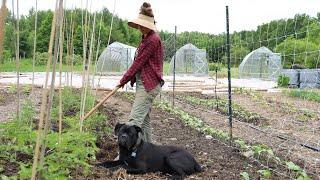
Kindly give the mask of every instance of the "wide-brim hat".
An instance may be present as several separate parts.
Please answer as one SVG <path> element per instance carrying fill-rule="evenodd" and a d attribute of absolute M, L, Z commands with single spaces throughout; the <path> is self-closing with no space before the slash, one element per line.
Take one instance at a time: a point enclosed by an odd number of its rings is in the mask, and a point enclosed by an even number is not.
<path fill-rule="evenodd" d="M 133 20 L 128 22 L 128 25 L 131 27 L 138 29 L 138 27 L 139 25 L 154 31 L 157 31 L 155 24 L 155 22 L 154 17 L 147 16 L 142 14 L 140 14 L 139 13 L 138 18 L 137 18 Z"/>

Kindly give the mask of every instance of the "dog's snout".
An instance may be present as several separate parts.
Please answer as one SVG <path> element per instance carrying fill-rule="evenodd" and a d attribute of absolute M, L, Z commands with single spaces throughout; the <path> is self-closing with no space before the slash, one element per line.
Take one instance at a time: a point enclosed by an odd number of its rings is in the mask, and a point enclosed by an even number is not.
<path fill-rule="evenodd" d="M 121 137 L 122 138 L 127 138 L 127 135 L 126 134 L 122 134 Z"/>

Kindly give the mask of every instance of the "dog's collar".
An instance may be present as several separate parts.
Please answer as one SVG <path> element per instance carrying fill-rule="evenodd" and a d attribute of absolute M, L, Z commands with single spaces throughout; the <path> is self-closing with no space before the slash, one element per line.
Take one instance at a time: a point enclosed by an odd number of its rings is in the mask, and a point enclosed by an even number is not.
<path fill-rule="evenodd" d="M 131 153 L 131 157 L 135 158 L 137 154 L 137 148 Z"/>
<path fill-rule="evenodd" d="M 137 154 L 138 147 L 143 141 L 139 138 L 136 144 L 133 146 L 131 154 L 131 157 L 135 158 Z"/>

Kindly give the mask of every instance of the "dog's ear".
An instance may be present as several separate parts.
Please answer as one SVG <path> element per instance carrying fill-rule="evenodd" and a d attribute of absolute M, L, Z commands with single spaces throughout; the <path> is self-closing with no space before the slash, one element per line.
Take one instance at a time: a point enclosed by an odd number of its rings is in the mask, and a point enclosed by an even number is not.
<path fill-rule="evenodd" d="M 114 130 L 115 135 L 118 135 L 120 128 L 124 125 L 126 124 L 117 123 Z"/>
<path fill-rule="evenodd" d="M 143 133 L 142 129 L 138 126 L 136 125 L 133 126 L 136 130 L 138 134 L 139 132 Z"/>

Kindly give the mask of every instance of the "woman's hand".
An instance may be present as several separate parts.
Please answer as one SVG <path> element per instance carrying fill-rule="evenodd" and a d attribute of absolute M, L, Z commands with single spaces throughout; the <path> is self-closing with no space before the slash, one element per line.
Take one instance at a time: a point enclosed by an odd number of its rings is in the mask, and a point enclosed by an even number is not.
<path fill-rule="evenodd" d="M 116 87 L 117 88 L 123 88 L 124 86 L 124 85 L 119 83 Z"/>

